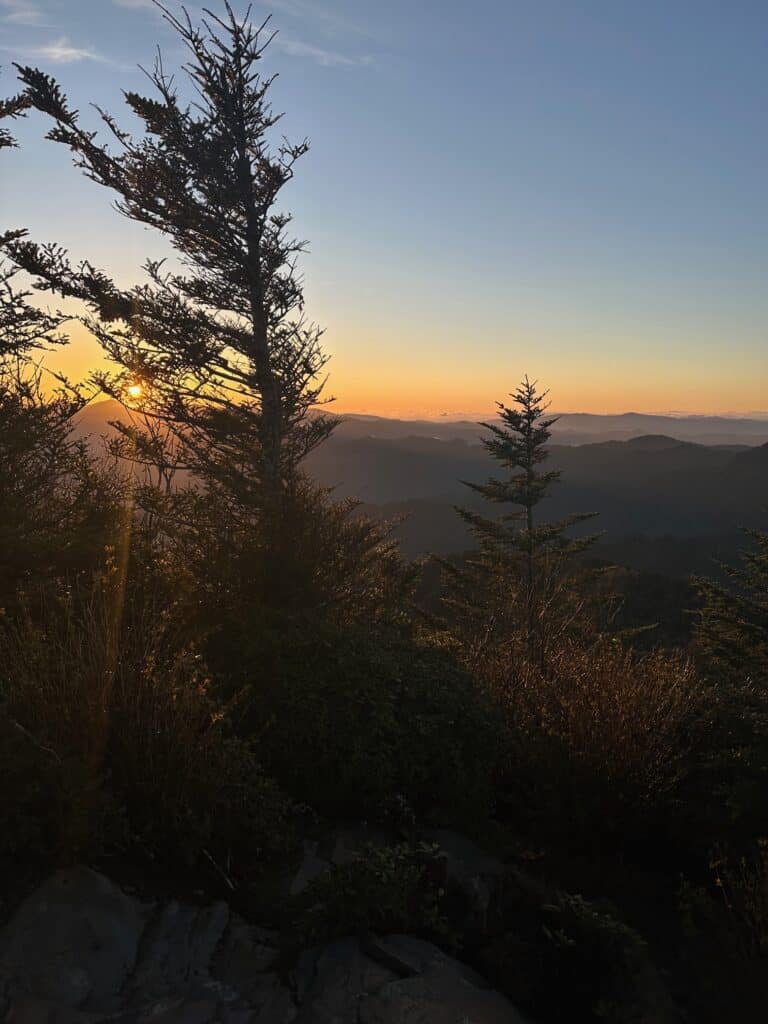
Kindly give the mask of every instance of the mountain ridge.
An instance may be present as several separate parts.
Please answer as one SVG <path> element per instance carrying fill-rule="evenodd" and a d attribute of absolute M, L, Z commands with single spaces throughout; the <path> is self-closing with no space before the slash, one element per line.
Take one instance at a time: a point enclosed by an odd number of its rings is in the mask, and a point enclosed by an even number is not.
<path fill-rule="evenodd" d="M 768 443 L 768 420 L 706 415 L 678 416 L 628 412 L 619 414 L 563 413 L 552 428 L 552 443 L 575 445 L 598 443 L 611 440 L 624 441 L 640 437 L 657 435 L 711 446 L 738 443 L 757 447 Z M 338 414 L 339 423 L 335 432 L 336 437 L 372 437 L 377 438 L 430 437 L 443 440 L 463 439 L 472 444 L 479 444 L 483 432 L 480 423 L 470 420 L 451 420 L 403 419 L 353 413 Z M 108 429 L 107 420 L 120 417 L 121 406 L 111 398 L 89 404 L 80 415 L 80 432 L 97 432 Z"/>

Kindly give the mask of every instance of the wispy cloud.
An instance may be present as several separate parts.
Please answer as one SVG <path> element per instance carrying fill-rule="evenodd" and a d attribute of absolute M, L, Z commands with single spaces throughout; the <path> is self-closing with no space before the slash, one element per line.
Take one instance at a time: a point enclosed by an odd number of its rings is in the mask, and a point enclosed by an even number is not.
<path fill-rule="evenodd" d="M 300 18 L 304 21 L 312 21 L 319 26 L 325 35 L 346 33 L 365 34 L 346 19 L 313 0 L 266 0 L 266 5 L 273 10 L 292 17 Z M 323 67 L 364 66 L 372 64 L 372 57 L 365 55 L 352 55 L 346 54 L 335 48 L 330 48 L 305 42 L 278 32 L 274 41 L 275 48 L 288 56 L 310 60 Z M 158 10 L 152 0 L 112 0 L 114 5 L 122 8 L 131 9 Z"/>
<path fill-rule="evenodd" d="M 47 45 L 35 48 L 31 51 L 34 55 L 48 60 L 54 63 L 64 64 L 85 61 L 89 61 L 107 64 L 111 63 L 106 57 L 90 49 L 73 45 L 64 35 Z"/>
<path fill-rule="evenodd" d="M 39 25 L 41 21 L 41 11 L 29 0 L 0 0 L 0 19 L 5 23 L 27 26 Z"/>
<path fill-rule="evenodd" d="M 372 60 L 371 56 L 350 56 L 290 38 L 277 35 L 274 42 L 277 49 L 289 56 L 311 60 L 324 67 L 352 66 L 363 66 L 371 64 Z"/>
<path fill-rule="evenodd" d="M 315 0 L 263 0 L 262 5 L 274 11 L 304 20 L 313 22 L 326 33 L 334 35 L 347 34 L 370 36 L 370 32 L 357 22 L 339 13 L 326 3 Z"/>
<path fill-rule="evenodd" d="M 0 45 L 0 50 L 12 53 L 19 59 L 41 60 L 52 63 L 61 64 L 68 64 L 80 62 L 94 62 L 125 70 L 131 69 L 89 48 L 73 45 L 66 36 L 62 36 L 46 45 L 33 47 L 21 46 Z"/>

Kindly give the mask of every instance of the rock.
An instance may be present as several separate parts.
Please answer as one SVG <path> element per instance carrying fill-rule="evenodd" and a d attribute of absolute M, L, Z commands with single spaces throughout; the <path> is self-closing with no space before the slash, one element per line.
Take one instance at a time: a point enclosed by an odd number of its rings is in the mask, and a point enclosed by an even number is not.
<path fill-rule="evenodd" d="M 390 845 L 390 839 L 384 832 L 361 825 L 335 826 L 319 839 L 305 839 L 303 843 L 303 851 L 300 863 L 289 884 L 288 891 L 289 896 L 299 896 L 311 882 L 335 866 L 347 865 L 355 861 L 366 845 L 373 843 L 383 846 Z"/>
<path fill-rule="evenodd" d="M 212 961 L 211 973 L 216 980 L 225 986 L 247 997 L 252 986 L 257 983 L 260 977 L 274 968 L 279 955 L 279 937 L 276 932 L 250 925 L 235 915 L 231 915 L 227 932 Z"/>
<path fill-rule="evenodd" d="M 126 895 L 104 877 L 84 867 L 55 875 L 28 898 L 0 934 L 0 1014 L 7 1024 L 270 1024 L 518 1024 L 522 1020 L 505 997 L 491 990 L 477 973 L 427 942 L 403 935 L 349 937 L 302 953 L 286 984 L 277 971 L 279 945 L 275 933 L 246 923 L 221 902 L 203 908 L 174 900 L 148 907 Z"/>
<path fill-rule="evenodd" d="M 397 975 L 362 953 L 357 939 L 347 938 L 303 953 L 291 977 L 297 1003 L 301 1008 L 296 1019 L 298 1024 L 356 1024 L 358 1017 L 358 1006 L 362 997 L 380 990 L 386 983 L 397 979 Z"/>
<path fill-rule="evenodd" d="M 22 999 L 15 1002 L 7 1014 L 3 1019 L 6 1024 L 89 1024 L 103 1019 L 101 1015 L 88 1014 L 70 1007 L 63 1007 L 43 1000 L 27 999 Z"/>
<path fill-rule="evenodd" d="M 319 842 L 314 840 L 305 840 L 303 844 L 304 851 L 302 859 L 297 871 L 289 887 L 289 896 L 296 896 L 302 893 L 312 881 L 327 871 L 330 866 L 330 862 L 324 858 L 318 855 Z"/>
<path fill-rule="evenodd" d="M 498 894 L 506 871 L 505 865 L 499 860 L 488 855 L 472 841 L 456 833 L 442 829 L 430 829 L 422 834 L 425 841 L 438 847 L 436 858 L 441 865 L 442 877 L 439 882 L 445 890 L 445 897 L 441 904 L 441 908 L 453 925 L 462 932 L 469 943 L 486 936 L 497 924 L 494 917 Z"/>
<path fill-rule="evenodd" d="M 229 910 L 226 904 L 219 902 L 206 909 L 171 901 L 157 911 L 146 927 L 131 981 L 132 1002 L 141 1002 L 180 993 L 197 998 L 233 997 L 226 987 L 211 977 L 209 970 L 212 959 L 223 937 L 229 922 Z"/>
<path fill-rule="evenodd" d="M 476 973 L 430 944 L 407 936 L 396 935 L 363 941 L 345 939 L 303 954 L 294 976 L 296 996 L 300 1009 L 295 1024 L 455 1024 L 524 1024 L 523 1019 L 505 997 L 488 989 Z"/>
<path fill-rule="evenodd" d="M 185 1024 L 216 1024 L 220 1021 L 219 1006 L 215 1000 L 180 999 L 155 1005 L 147 1012 L 142 1013 L 136 1020 L 136 1024 Z M 122 1024 L 129 1024 L 126 1020 Z"/>
<path fill-rule="evenodd" d="M 296 1018 L 296 1007 L 289 990 L 274 971 L 279 952 L 278 934 L 272 931 L 251 925 L 232 914 L 227 932 L 211 964 L 211 976 L 231 991 L 237 993 L 240 1000 L 248 1004 L 250 1016 L 242 1017 L 243 1024 L 288 1024 Z M 240 1024 L 242 1010 L 229 1006 L 225 1024 Z"/>
<path fill-rule="evenodd" d="M 135 965 L 139 943 L 146 919 L 146 909 L 126 895 L 106 878 L 86 868 L 81 867 L 58 872 L 24 901 L 0 935 L 0 979 L 4 980 L 8 997 L 15 1001 L 27 997 L 46 1000 L 58 1006 L 108 1012 L 118 1007 L 121 991 Z"/>
<path fill-rule="evenodd" d="M 432 974 L 398 981 L 384 987 L 380 993 L 360 1003 L 359 1024 L 524 1024 L 524 1019 L 515 1010 L 506 998 L 497 992 L 472 986 L 459 972 L 444 970 Z"/>
<path fill-rule="evenodd" d="M 406 935 L 391 935 L 383 938 L 367 937 L 360 942 L 367 955 L 381 963 L 386 963 L 401 978 L 437 973 L 442 970 L 448 968 L 458 973 L 473 985 L 484 988 L 485 982 L 472 968 L 453 959 L 431 943 Z"/>

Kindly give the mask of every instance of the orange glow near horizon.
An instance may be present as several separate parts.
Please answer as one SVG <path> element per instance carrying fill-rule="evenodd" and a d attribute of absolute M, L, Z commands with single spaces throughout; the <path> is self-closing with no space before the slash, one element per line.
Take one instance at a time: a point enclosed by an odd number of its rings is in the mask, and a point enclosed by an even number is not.
<path fill-rule="evenodd" d="M 729 415 L 747 415 L 767 408 L 768 374 L 762 367 L 747 386 L 739 381 L 730 392 L 722 378 L 709 365 L 691 366 L 687 361 L 669 356 L 664 363 L 616 361 L 595 366 L 573 365 L 549 351 L 544 354 L 539 345 L 516 343 L 500 369 L 478 364 L 470 349 L 464 357 L 435 366 L 425 341 L 413 338 L 411 364 L 404 370 L 402 346 L 391 353 L 391 360 L 382 358 L 380 348 L 374 363 L 362 351 L 345 340 L 343 344 L 328 346 L 332 357 L 328 367 L 330 374 L 325 396 L 334 399 L 327 408 L 335 413 L 355 413 L 407 419 L 480 418 L 492 415 L 496 401 L 505 400 L 525 372 L 549 389 L 553 411 L 604 414 L 630 412 Z M 86 381 L 94 371 L 108 367 L 98 343 L 78 323 L 70 327 L 71 344 L 47 354 L 43 364 L 75 381 Z M 138 381 L 127 390 L 131 398 L 139 398 L 143 389 Z"/>

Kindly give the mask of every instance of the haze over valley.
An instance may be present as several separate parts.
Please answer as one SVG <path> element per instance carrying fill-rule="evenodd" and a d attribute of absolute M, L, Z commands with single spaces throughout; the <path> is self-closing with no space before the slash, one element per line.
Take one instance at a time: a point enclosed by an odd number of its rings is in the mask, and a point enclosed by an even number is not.
<path fill-rule="evenodd" d="M 669 417 L 632 413 L 619 416 L 564 413 L 553 427 L 549 449 L 551 467 L 562 472 L 561 481 L 541 506 L 544 516 L 558 518 L 575 511 L 599 511 L 599 517 L 589 526 L 601 532 L 596 554 L 634 568 L 682 577 L 715 571 L 717 561 L 733 556 L 742 544 L 739 527 L 760 527 L 763 509 L 768 503 L 768 422 L 758 419 L 716 417 Z M 463 482 L 480 483 L 492 469 L 491 460 L 479 440 L 485 432 L 480 424 L 467 421 L 404 420 L 345 414 L 331 437 L 308 457 L 307 470 L 318 483 L 331 488 L 337 498 L 358 498 L 366 511 L 384 520 L 396 520 L 395 534 L 406 556 L 449 555 L 471 547 L 471 535 L 454 510 L 457 505 L 480 509 L 483 503 Z M 116 402 L 93 403 L 81 413 L 79 428 L 98 447 L 101 436 L 110 434 L 109 420 L 126 416 Z"/>

